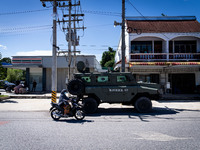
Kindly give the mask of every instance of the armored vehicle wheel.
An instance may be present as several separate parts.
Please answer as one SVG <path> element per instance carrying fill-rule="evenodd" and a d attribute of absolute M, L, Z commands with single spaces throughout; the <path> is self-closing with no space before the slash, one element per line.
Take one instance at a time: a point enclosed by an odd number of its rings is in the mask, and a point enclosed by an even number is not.
<path fill-rule="evenodd" d="M 70 94 L 75 95 L 79 95 L 84 92 L 84 85 L 82 81 L 78 79 L 73 79 L 75 80 L 71 80 L 68 84 L 67 87 Z"/>
<path fill-rule="evenodd" d="M 139 97 L 141 98 L 137 99 L 134 106 L 137 111 L 141 113 L 145 113 L 150 111 L 152 108 L 152 103 L 150 99 L 146 97 Z"/>
<path fill-rule="evenodd" d="M 93 98 L 89 97 L 83 100 L 83 107 L 84 111 L 88 114 L 95 113 L 98 107 L 97 101 Z"/>

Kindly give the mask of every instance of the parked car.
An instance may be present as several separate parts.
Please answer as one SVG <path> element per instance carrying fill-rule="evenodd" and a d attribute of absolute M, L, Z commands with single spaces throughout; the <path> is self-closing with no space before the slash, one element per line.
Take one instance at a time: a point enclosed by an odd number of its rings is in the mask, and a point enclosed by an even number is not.
<path fill-rule="evenodd" d="M 3 89 L 4 89 L 9 92 L 12 90 L 14 90 L 15 84 L 13 83 L 11 83 L 5 80 L 0 80 L 0 88 Z"/>

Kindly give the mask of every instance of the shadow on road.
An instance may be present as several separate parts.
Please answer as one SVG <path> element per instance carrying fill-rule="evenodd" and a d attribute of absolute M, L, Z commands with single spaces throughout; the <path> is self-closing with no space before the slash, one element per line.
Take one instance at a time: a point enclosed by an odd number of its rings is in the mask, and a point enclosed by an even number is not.
<path fill-rule="evenodd" d="M 190 102 L 195 103 L 199 103 L 200 101 L 198 100 L 160 100 L 157 102 L 162 103 L 167 103 L 165 102 L 170 103 L 192 103 Z"/>
<path fill-rule="evenodd" d="M 71 119 L 73 118 L 69 119 L 71 118 L 67 119 L 59 120 L 56 122 L 63 122 L 77 124 L 83 124 L 87 122 L 88 122 L 90 123 L 95 121 L 91 120 L 86 120 L 88 119 L 81 120 Z"/>
<path fill-rule="evenodd" d="M 131 108 L 107 108 L 109 109 L 103 108 L 98 108 L 98 111 L 94 114 L 87 114 L 90 116 L 96 116 L 117 115 L 136 115 L 134 116 L 143 115 L 162 115 L 171 114 L 175 114 L 180 113 L 174 109 L 164 108 L 154 107 L 151 112 L 145 113 L 138 113 L 135 109 Z"/>
<path fill-rule="evenodd" d="M 70 118 L 65 119 L 67 118 L 64 119 L 64 118 L 57 121 L 55 122 L 63 122 L 77 124 L 81 124 L 95 122 L 92 120 L 86 120 L 88 119 L 81 120 L 77 120 L 70 117 Z"/>
<path fill-rule="evenodd" d="M 200 112 L 200 110 L 196 110 L 180 109 L 176 109 L 165 107 L 166 108 L 157 107 L 153 107 L 152 111 L 148 113 L 139 113 L 133 108 L 98 108 L 97 112 L 93 114 L 86 114 L 86 116 L 84 120 L 77 120 L 73 118 L 65 118 L 55 122 L 64 122 L 68 123 L 77 124 L 91 123 L 95 122 L 94 118 L 98 118 L 98 117 L 107 121 L 118 122 L 124 121 L 124 119 L 129 119 L 134 120 L 138 119 L 143 122 L 150 122 L 153 120 L 151 119 L 166 120 L 175 120 L 176 117 L 174 115 L 185 111 Z M 128 116 L 126 117 L 124 118 L 124 116 Z"/>
<path fill-rule="evenodd" d="M 0 101 L 0 103 L 19 103 L 16 101 L 7 99 L 5 100 Z"/>
<path fill-rule="evenodd" d="M 153 107 L 152 111 L 148 113 L 138 113 L 135 109 L 131 108 L 109 108 L 107 109 L 103 108 L 99 108 L 97 112 L 94 114 L 88 114 L 87 116 L 97 117 L 104 116 L 128 116 L 129 119 L 139 119 L 144 122 L 150 122 L 149 118 L 150 119 L 159 119 L 170 120 L 174 120 L 174 116 L 172 115 L 175 115 L 181 112 L 188 111 L 200 112 L 199 110 L 195 110 L 181 109 L 175 109 L 167 108 Z"/>

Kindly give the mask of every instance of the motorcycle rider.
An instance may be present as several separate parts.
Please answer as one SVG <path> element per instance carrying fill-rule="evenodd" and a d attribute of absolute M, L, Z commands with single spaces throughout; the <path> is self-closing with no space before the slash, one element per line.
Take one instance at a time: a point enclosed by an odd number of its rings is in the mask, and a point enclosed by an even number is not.
<path fill-rule="evenodd" d="M 70 108 L 70 104 L 69 106 L 70 98 L 66 96 L 67 92 L 68 92 L 67 89 L 63 89 L 61 92 L 59 99 L 59 101 L 58 105 L 62 107 L 64 110 L 64 114 L 65 116 L 68 112 L 69 114 Z"/>

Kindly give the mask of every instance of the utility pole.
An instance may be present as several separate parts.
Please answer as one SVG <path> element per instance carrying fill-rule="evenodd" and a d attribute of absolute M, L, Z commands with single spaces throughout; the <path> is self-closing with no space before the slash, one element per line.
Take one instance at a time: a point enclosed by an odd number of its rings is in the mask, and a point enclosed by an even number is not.
<path fill-rule="evenodd" d="M 43 7 L 46 7 L 46 2 L 53 2 L 53 36 L 52 55 L 52 99 L 52 103 L 56 103 L 57 91 L 57 53 L 68 53 L 68 61 L 69 59 L 68 66 L 69 69 L 68 74 L 68 80 L 71 79 L 71 71 L 72 53 L 71 49 L 72 43 L 72 28 L 74 31 L 74 35 L 73 33 L 74 39 L 74 55 L 75 57 L 77 52 L 81 53 L 78 51 L 76 51 L 76 46 L 75 48 L 77 41 L 76 34 L 76 30 L 79 29 L 85 29 L 85 27 L 78 27 L 77 29 L 75 23 L 73 29 L 71 26 L 71 22 L 77 22 L 82 21 L 82 19 L 78 19 L 78 17 L 82 17 L 85 15 L 83 14 L 73 14 L 71 13 L 72 9 L 72 7 L 81 5 L 80 4 L 80 0 L 77 4 L 72 4 L 71 2 L 72 0 L 40 0 L 42 3 Z M 57 52 L 57 21 L 59 24 L 62 22 L 64 25 L 67 21 L 68 25 L 67 28 L 64 28 L 63 26 L 63 30 L 67 30 L 68 32 L 68 34 L 66 36 L 68 43 L 68 51 L 61 52 Z M 61 21 L 57 20 L 57 6 L 62 7 L 68 7 L 68 15 L 63 15 L 63 17 L 68 17 L 68 20 L 64 20 L 64 19 Z M 68 1 L 68 6 L 67 4 L 66 6 L 64 1 Z M 63 3 L 61 6 L 60 2 L 61 2 L 63 1 Z M 72 20 L 72 17 L 74 17 L 74 20 Z M 75 60 L 74 63 L 75 65 Z M 59 5 L 58 3 L 59 1 Z M 77 16 L 77 20 L 76 18 Z"/>
<path fill-rule="evenodd" d="M 52 103 L 56 103 L 57 91 L 57 28 L 56 24 L 57 25 L 56 21 L 57 13 L 57 4 L 56 0 L 54 0 L 53 3 L 53 44 L 52 59 Z"/>
<path fill-rule="evenodd" d="M 69 59 L 68 66 L 69 70 L 68 71 L 68 80 L 71 80 L 71 62 L 72 58 L 71 53 L 71 46 L 72 44 L 71 45 L 72 41 L 71 37 L 72 39 L 72 35 L 71 30 L 72 32 L 71 25 L 71 11 L 72 5 L 71 0 L 69 0 L 69 20 L 68 35 L 68 41 L 69 39 L 68 44 L 68 55 Z"/>
<path fill-rule="evenodd" d="M 78 43 L 77 44 L 77 39 L 76 26 L 76 22 L 74 21 L 74 26 L 73 24 L 74 29 L 73 36 L 74 37 L 73 41 L 74 39 L 73 44 L 73 49 L 74 53 L 73 62 L 73 69 L 74 67 L 73 72 L 74 74 L 76 71 L 76 47 Z M 78 17 L 74 16 L 74 20 L 77 20 L 75 19 Z M 75 8 L 75 15 L 76 13 L 76 6 Z M 76 2 L 76 0 L 75 0 L 75 4 Z"/>
<path fill-rule="evenodd" d="M 114 27 L 120 25 L 121 27 L 121 72 L 125 72 L 125 52 L 126 48 L 125 43 L 125 0 L 122 0 L 122 21 L 121 23 L 114 21 Z"/>
<path fill-rule="evenodd" d="M 122 64 L 121 69 L 122 67 L 121 71 L 124 72 L 125 72 L 125 48 L 126 50 L 125 45 L 125 0 L 122 0 L 122 42 L 121 49 L 122 53 L 121 51 L 122 55 Z"/>
<path fill-rule="evenodd" d="M 74 67 L 73 73 L 77 72 L 76 71 L 76 53 L 77 39 L 76 27 L 76 23 L 74 21 L 74 36 L 73 49 L 74 54 L 73 61 L 73 66 L 74 64 L 73 69 Z M 74 17 L 74 19 L 75 19 L 75 18 Z"/>
<path fill-rule="evenodd" d="M 45 8 L 46 6 L 45 2 L 53 2 L 53 37 L 52 54 L 52 86 L 51 90 L 52 88 L 52 92 L 51 96 L 52 94 L 51 101 L 52 103 L 56 103 L 57 91 L 57 19 L 56 21 L 57 17 L 57 1 L 67 1 L 65 0 L 40 0 Z"/>
<path fill-rule="evenodd" d="M 71 70 L 72 58 L 72 54 L 73 52 L 74 54 L 73 62 L 74 66 L 72 67 L 75 67 L 76 61 L 76 53 L 80 51 L 76 51 L 76 46 L 78 46 L 77 34 L 76 30 L 79 29 L 85 29 L 85 27 L 76 27 L 76 22 L 82 21 L 82 19 L 78 19 L 78 17 L 82 17 L 85 15 L 83 14 L 76 14 L 76 10 L 76 6 L 80 6 L 80 0 L 77 4 L 76 1 L 77 0 L 75 0 L 75 4 L 73 4 L 72 5 L 71 0 L 67 0 L 69 1 L 68 5 L 63 4 L 58 7 L 68 7 L 68 14 L 63 15 L 63 17 L 68 17 L 68 20 L 64 20 L 64 18 L 62 21 L 58 21 L 58 23 L 60 23 L 62 22 L 63 24 L 68 23 L 68 24 L 67 28 L 63 28 L 63 30 L 67 30 L 68 31 L 68 35 L 67 33 L 66 38 L 68 42 L 68 51 L 64 53 L 68 53 L 68 80 L 72 79 L 71 78 Z M 75 14 L 72 14 L 72 7 L 74 7 L 75 9 Z M 74 47 L 74 51 L 72 52 L 72 48 L 71 50 L 72 45 Z M 74 23 L 72 28 L 72 22 Z M 61 51 L 60 53 L 62 53 Z M 74 71 L 73 72 L 74 74 Z"/>

